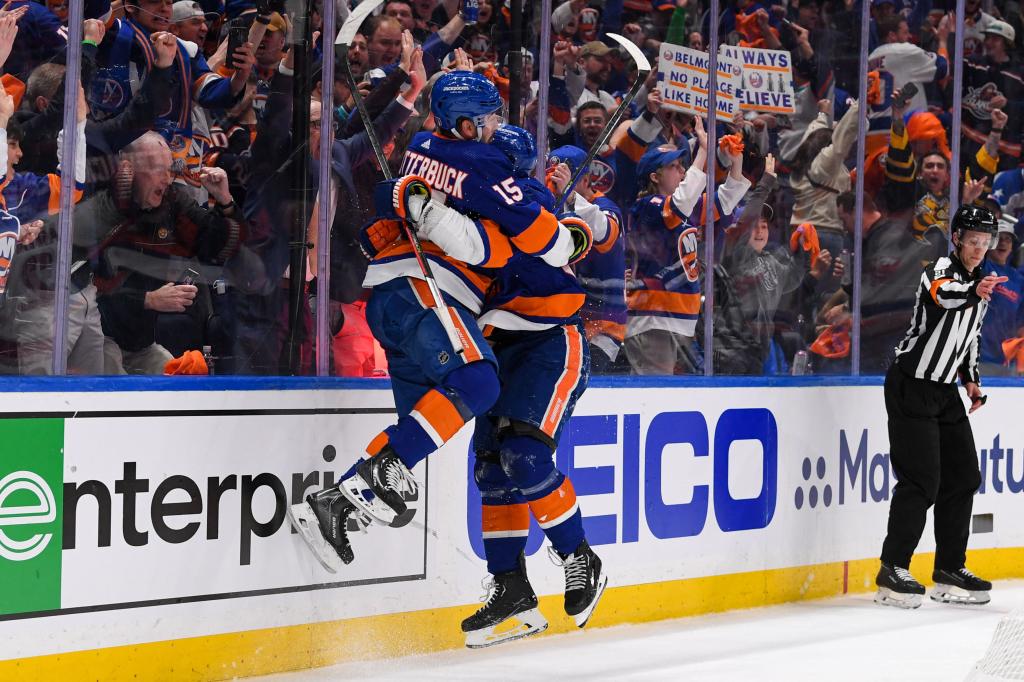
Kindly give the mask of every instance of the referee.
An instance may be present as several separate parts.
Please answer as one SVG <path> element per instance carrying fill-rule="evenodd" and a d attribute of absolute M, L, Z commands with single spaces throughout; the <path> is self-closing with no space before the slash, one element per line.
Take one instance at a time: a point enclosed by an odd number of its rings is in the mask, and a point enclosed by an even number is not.
<path fill-rule="evenodd" d="M 955 383 L 958 375 L 971 402 L 970 413 L 985 404 L 978 372 L 980 330 L 994 287 L 1008 278 L 982 274 L 979 266 L 997 237 L 997 222 L 991 211 L 973 206 L 960 206 L 952 220 L 954 252 L 928 265 L 922 274 L 910 328 L 896 350 L 896 360 L 887 373 L 884 386 L 890 444 L 890 458 L 898 480 L 891 498 L 887 534 L 882 548 L 876 603 L 914 609 L 920 606 L 926 589 L 909 574 L 909 565 L 925 526 L 927 511 L 933 504 L 936 547 L 933 600 L 951 603 L 988 603 L 991 583 L 977 577 L 965 568 L 966 550 L 974 495 L 981 482 L 975 445 L 969 420 Z"/>

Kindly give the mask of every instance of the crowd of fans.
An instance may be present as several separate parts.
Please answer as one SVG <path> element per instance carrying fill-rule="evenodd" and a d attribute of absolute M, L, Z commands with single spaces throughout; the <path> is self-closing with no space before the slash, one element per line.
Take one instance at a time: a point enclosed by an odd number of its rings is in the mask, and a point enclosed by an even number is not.
<path fill-rule="evenodd" d="M 1024 275 L 1018 221 L 1024 213 L 1021 137 L 1024 126 L 1024 11 L 1016 1 L 967 0 L 964 35 L 957 36 L 952 0 L 871 0 L 868 73 L 859 71 L 861 0 L 723 0 L 718 32 L 722 42 L 791 52 L 797 111 L 790 114 L 747 112 L 716 122 L 716 149 L 709 149 L 705 121 L 662 103 L 656 65 L 663 42 L 706 51 L 712 21 L 706 0 L 557 0 L 551 17 L 540 16 L 540 3 L 524 2 L 521 74 L 510 72 L 511 7 L 497 0 L 389 0 L 359 28 L 348 57 L 394 174 L 414 133 L 434 129 L 428 98 L 433 80 L 446 69 L 473 69 L 494 81 L 505 99 L 518 91 L 524 129 L 546 128 L 553 163 L 570 161 L 593 145 L 637 73 L 635 63 L 606 33 L 626 35 L 656 64 L 625 117 L 577 187 L 572 202 L 581 216 L 600 196 L 615 225 L 575 270 L 589 296 L 582 312 L 596 373 L 701 374 L 709 356 L 716 374 L 849 373 L 852 324 L 859 319 L 862 374 L 884 374 L 910 321 L 922 265 L 947 252 L 953 135 L 960 135 L 959 202 L 984 204 L 1000 217 L 999 241 L 982 267 L 1010 278 L 995 291 L 982 333 L 983 375 L 1024 373 Z M 211 371 L 222 374 L 312 374 L 319 216 L 329 216 L 331 372 L 349 376 L 387 376 L 387 366 L 365 323 L 362 281 L 368 263 L 357 243 L 359 230 L 373 214 L 373 185 L 383 177 L 338 58 L 333 83 L 322 83 L 323 62 L 335 53 L 333 36 L 322 35 L 322 0 L 308 3 L 313 39 L 309 61 L 296 59 L 294 18 L 281 3 L 247 0 L 85 0 L 76 121 L 64 121 L 68 5 L 60 0 L 11 0 L 0 11 L 0 154 L 7 154 L 0 206 L 0 372 L 44 375 L 52 370 L 61 188 L 73 186 L 72 242 L 67 320 L 67 367 L 71 374 L 151 374 Z M 857 173 L 864 173 L 859 318 L 853 315 Z M 295 125 L 294 80 L 312 62 L 308 135 Z M 540 111 L 540 28 L 549 21 L 552 33 L 547 111 Z M 308 226 L 306 273 L 292 273 L 295 222 Z M 710 155 L 717 160 L 712 225 L 707 225 L 706 171 Z M 333 138 L 330 159 L 320 159 L 320 124 L 326 115 Z M 953 63 L 963 58 L 963 97 L 954 102 Z M 867 116 L 866 157 L 857 159 L 858 120 Z M 61 159 L 64 135 L 76 135 L 76 158 Z M 714 263 L 705 260 L 706 231 L 715 231 Z M 335 0 L 339 27 L 352 9 L 348 0 Z M 319 177 L 327 172 L 334 192 L 318 196 Z M 714 347 L 705 355 L 705 325 L 713 325 Z M 705 286 L 714 282 L 714 308 L 705 307 Z M 961 130 L 952 130 L 953 108 L 961 107 Z M 333 96 L 331 111 L 320 106 L 328 86 Z M 862 79 L 867 81 L 867 102 L 856 101 Z M 190 351 L 205 351 L 203 361 L 184 362 Z"/>

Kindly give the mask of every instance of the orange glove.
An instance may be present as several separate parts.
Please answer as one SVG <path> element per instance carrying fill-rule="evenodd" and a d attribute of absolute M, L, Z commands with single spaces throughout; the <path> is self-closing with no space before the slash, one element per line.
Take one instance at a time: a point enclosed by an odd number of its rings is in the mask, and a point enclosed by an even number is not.
<path fill-rule="evenodd" d="M 816 263 L 821 250 L 818 236 L 815 227 L 810 223 L 802 223 L 792 234 L 790 238 L 790 248 L 793 253 L 797 253 L 801 245 L 803 250 L 810 252 L 811 264 L 812 269 Z"/>

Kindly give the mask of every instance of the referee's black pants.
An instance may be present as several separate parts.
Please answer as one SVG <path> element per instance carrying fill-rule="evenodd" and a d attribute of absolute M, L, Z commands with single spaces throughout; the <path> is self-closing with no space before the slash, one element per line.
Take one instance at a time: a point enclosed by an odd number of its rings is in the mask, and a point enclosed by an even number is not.
<path fill-rule="evenodd" d="M 907 568 L 923 532 L 928 508 L 934 505 L 934 526 L 936 546 L 935 568 L 956 570 L 964 566 L 974 494 L 982 483 L 972 430 L 956 385 L 940 383 L 908 376 L 894 363 L 887 372 L 884 388 L 890 443 L 890 458 L 898 481 L 892 493 L 887 532 L 880 560 L 891 565 Z"/>

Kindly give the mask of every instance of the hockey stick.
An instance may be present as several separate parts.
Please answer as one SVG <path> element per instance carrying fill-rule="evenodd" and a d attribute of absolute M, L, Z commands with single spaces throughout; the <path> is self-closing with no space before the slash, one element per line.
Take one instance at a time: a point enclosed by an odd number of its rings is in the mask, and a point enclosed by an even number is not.
<path fill-rule="evenodd" d="M 624 37 L 614 33 L 605 34 L 616 41 L 626 50 L 637 66 L 638 70 L 637 77 L 630 89 L 606 124 L 598 139 L 591 147 L 584 161 L 576 171 L 556 205 L 555 215 L 562 212 L 566 201 L 582 177 L 584 173 L 589 173 L 591 163 L 607 142 L 645 81 L 651 70 L 651 66 L 648 60 L 636 45 Z"/>
<path fill-rule="evenodd" d="M 340 58 L 357 108 L 364 125 L 365 131 L 385 179 L 391 180 L 392 176 L 388 162 L 374 128 L 373 123 L 357 85 L 348 56 L 350 45 L 362 23 L 385 0 L 362 0 L 342 26 L 335 43 L 341 46 Z M 465 353 L 465 344 L 448 307 L 444 304 L 444 300 L 415 231 L 408 221 L 402 221 L 404 231 L 412 246 L 415 257 L 433 300 L 433 308 L 441 323 L 455 352 L 462 358 Z"/>

